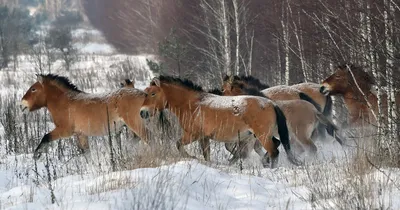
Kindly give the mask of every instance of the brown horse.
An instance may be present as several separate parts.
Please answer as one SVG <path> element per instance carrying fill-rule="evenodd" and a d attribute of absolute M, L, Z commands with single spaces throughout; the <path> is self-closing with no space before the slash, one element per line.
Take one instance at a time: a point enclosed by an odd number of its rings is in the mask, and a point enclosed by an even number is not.
<path fill-rule="evenodd" d="M 55 125 L 55 129 L 45 135 L 42 139 L 34 154 L 35 159 L 39 158 L 43 149 L 47 148 L 50 142 L 61 138 L 65 138 L 74 135 L 78 137 L 78 146 L 85 151 L 89 146 L 87 140 L 89 136 L 102 136 L 111 131 L 119 130 L 120 126 L 125 124 L 137 135 L 143 140 L 147 142 L 148 132 L 139 114 L 140 107 L 143 103 L 146 94 L 142 91 L 130 88 L 124 88 L 105 94 L 91 94 L 82 92 L 65 77 L 50 74 L 44 75 L 38 75 L 38 81 L 31 86 L 22 98 L 22 104 L 23 110 L 35 111 L 43 107 L 48 109 Z"/>
<path fill-rule="evenodd" d="M 281 89 L 273 87 L 260 92 L 256 89 L 252 88 L 244 88 L 242 84 L 234 81 L 224 83 L 224 95 L 236 94 L 239 95 L 256 95 L 265 97 L 272 96 L 275 101 L 282 110 L 286 117 L 288 124 L 291 142 L 291 143 L 296 144 L 302 148 L 315 153 L 317 149 L 312 140 L 315 139 L 316 128 L 320 123 L 325 126 L 330 126 L 336 130 L 337 130 L 336 126 L 320 112 L 316 109 L 314 105 L 304 100 L 297 100 L 300 98 L 292 97 L 295 95 L 291 93 L 291 88 L 281 90 Z M 226 147 L 235 157 L 238 153 L 230 149 L 232 145 L 226 145 Z M 249 150 L 244 150 L 244 153 L 239 153 L 242 157 L 247 156 L 246 152 Z M 336 135 L 336 140 L 342 145 L 342 140 Z M 259 146 L 256 141 L 254 147 L 257 152 Z M 297 93 L 298 90 L 294 89 L 293 92 Z M 271 91 L 265 91 L 267 90 L 273 90 Z"/>
<path fill-rule="evenodd" d="M 373 76 L 368 73 L 363 71 L 361 67 L 349 64 L 344 64 L 337 67 L 334 73 L 322 82 L 320 89 L 321 93 L 337 96 L 343 96 L 345 104 L 349 114 L 349 126 L 356 126 L 372 124 L 373 125 L 377 125 L 378 110 L 378 97 L 373 93 L 372 88 L 375 83 Z M 382 98 L 382 106 L 385 118 L 387 117 L 387 110 L 388 106 L 386 93 Z M 400 104 L 400 94 L 396 93 L 396 104 Z M 397 106 L 397 113 L 399 113 L 399 106 Z"/>
<path fill-rule="evenodd" d="M 176 115 L 183 130 L 183 135 L 177 143 L 177 147 L 181 154 L 187 157 L 188 155 L 183 146 L 200 139 L 204 157 L 206 160 L 210 160 L 210 152 L 209 143 L 210 139 L 226 142 L 232 142 L 244 133 L 247 134 L 249 130 L 256 135 L 263 147 L 267 150 L 271 160 L 271 167 L 275 167 L 279 153 L 278 149 L 279 143 L 274 136 L 279 136 L 290 161 L 297 165 L 301 163 L 294 156 L 291 151 L 285 116 L 280 109 L 275 103 L 265 98 L 253 96 L 220 96 L 204 92 L 202 88 L 194 84 L 188 80 L 183 80 L 167 76 L 161 76 L 152 80 L 149 87 L 145 89 L 147 95 L 141 109 L 140 114 L 145 119 L 154 114 L 156 110 L 161 110 L 168 109 Z"/>

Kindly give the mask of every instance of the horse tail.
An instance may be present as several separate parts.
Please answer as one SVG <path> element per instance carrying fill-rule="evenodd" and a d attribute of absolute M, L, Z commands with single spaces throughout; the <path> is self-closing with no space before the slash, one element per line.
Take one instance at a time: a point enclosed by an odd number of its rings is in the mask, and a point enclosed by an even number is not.
<path fill-rule="evenodd" d="M 315 108 L 320 112 L 321 112 L 321 106 L 313 99 L 309 96 L 306 94 L 302 92 L 300 92 L 299 95 L 300 99 L 303 100 L 304 100 L 314 105 Z"/>
<path fill-rule="evenodd" d="M 330 95 L 329 95 L 327 96 L 326 97 L 326 101 L 325 106 L 322 113 L 326 116 L 328 117 L 332 115 L 333 104 L 332 99 Z"/>
<path fill-rule="evenodd" d="M 332 99 L 330 95 L 326 96 L 326 101 L 325 106 L 322 113 L 323 113 L 323 115 L 327 117 L 331 117 L 332 115 L 332 110 L 333 104 Z M 335 129 L 330 126 L 326 126 L 328 127 L 326 129 L 328 134 L 332 136 L 334 135 L 334 131 Z"/>
<path fill-rule="evenodd" d="M 327 131 L 329 127 L 332 131 L 332 135 L 331 136 L 335 137 L 336 141 L 341 145 L 343 145 L 343 140 L 339 137 L 335 131 L 338 130 L 338 127 L 328 118 L 322 113 L 321 112 L 317 112 L 316 115 L 317 118 L 320 123 L 324 124 L 327 128 Z"/>
<path fill-rule="evenodd" d="M 279 133 L 280 140 L 285 150 L 286 151 L 290 151 L 289 133 L 287 125 L 286 118 L 284 114 L 280 108 L 276 105 L 274 105 L 274 109 L 276 114 L 276 118 L 278 130 L 278 135 Z"/>
<path fill-rule="evenodd" d="M 280 140 L 287 154 L 288 160 L 295 165 L 299 165 L 303 164 L 301 162 L 297 160 L 291 151 L 289 135 L 289 131 L 287 125 L 287 121 L 285 116 L 281 109 L 276 105 L 274 105 L 274 109 L 276 114 L 276 119 L 278 130 L 278 135 L 279 133 Z M 279 146 L 280 145 L 275 142 L 277 142 L 277 138 L 273 138 L 273 140 L 274 144 Z"/>

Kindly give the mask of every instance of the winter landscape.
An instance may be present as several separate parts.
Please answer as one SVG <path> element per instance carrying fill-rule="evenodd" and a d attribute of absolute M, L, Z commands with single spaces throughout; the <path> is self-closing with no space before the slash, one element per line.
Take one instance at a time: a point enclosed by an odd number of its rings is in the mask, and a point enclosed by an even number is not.
<path fill-rule="evenodd" d="M 98 0 L 90 4 L 86 0 L 56 1 L 33 1 L 25 0 L 19 8 L 14 1 L 1 1 L 0 20 L 1 55 L 0 84 L 0 209 L 89 209 L 93 210 L 110 209 L 287 209 L 400 209 L 400 166 L 398 126 L 399 120 L 396 107 L 400 106 L 395 99 L 398 93 L 398 40 L 399 24 L 394 22 L 400 11 L 397 3 L 393 1 L 383 1 L 382 21 L 386 23 L 382 33 L 390 40 L 372 41 L 380 31 L 371 22 L 377 23 L 378 16 L 371 18 L 378 6 L 367 3 L 359 7 L 368 8 L 373 12 L 363 14 L 361 22 L 367 24 L 357 29 L 369 45 L 361 41 L 358 50 L 366 50 L 368 59 L 358 62 L 376 78 L 380 79 L 372 93 L 378 94 L 379 112 L 373 114 L 378 116 L 378 127 L 367 125 L 352 127 L 346 120 L 348 113 L 343 97 L 333 97 L 333 120 L 339 128 L 338 133 L 344 141 L 342 146 L 330 135 L 316 139 L 317 152 L 314 156 L 307 153 L 299 155 L 306 163 L 300 166 L 295 166 L 287 160 L 285 150 L 279 146 L 280 155 L 277 168 L 263 167 L 260 157 L 252 150 L 249 157 L 229 165 L 230 154 L 221 142 L 211 140 L 211 161 L 205 161 L 198 142 L 194 142 L 184 148 L 197 159 L 181 157 L 175 145 L 181 134 L 179 124 L 170 112 L 168 117 L 174 125 L 172 132 L 165 133 L 147 122 L 155 132 L 151 146 L 143 142 L 125 126 L 121 133 L 111 131 L 107 137 L 89 137 L 89 151 L 82 153 L 77 146 L 75 137 L 65 138 L 52 142 L 48 151 L 35 161 L 32 154 L 44 135 L 55 127 L 47 109 L 26 113 L 21 110 L 21 99 L 30 86 L 37 81 L 36 74 L 56 74 L 66 77 L 82 91 L 90 93 L 102 93 L 118 89 L 123 79 L 132 79 L 137 89 L 144 90 L 153 78 L 161 74 L 167 74 L 190 79 L 207 89 L 220 88 L 223 74 L 241 74 L 252 75 L 271 86 L 284 84 L 291 85 L 303 81 L 319 83 L 334 72 L 334 61 L 354 62 L 358 57 L 357 51 L 341 54 L 342 58 L 316 64 L 312 63 L 311 52 L 307 50 L 306 29 L 300 30 L 300 13 L 296 16 L 285 11 L 292 5 L 290 12 L 301 11 L 301 6 L 289 1 L 272 7 L 285 8 L 279 23 L 284 30 L 279 34 L 277 51 L 260 54 L 278 57 L 279 62 L 266 66 L 264 70 L 256 70 L 273 58 L 260 61 L 251 61 L 259 58 L 256 45 L 262 43 L 252 29 L 254 23 L 241 25 L 243 32 L 236 33 L 236 19 L 247 22 L 255 5 L 239 0 L 200 0 L 199 6 L 206 15 L 204 21 L 217 23 L 218 27 L 200 34 L 206 36 L 207 46 L 196 46 L 199 42 L 184 38 L 185 47 L 180 42 L 179 26 L 173 34 L 169 28 L 167 35 L 160 33 L 164 27 L 175 28 L 160 16 L 167 14 L 158 7 L 180 3 L 176 1 L 126 1 L 139 6 L 131 16 L 125 14 L 135 10 L 118 0 L 107 7 L 112 8 L 123 5 L 128 9 L 121 9 L 118 16 L 111 15 L 107 26 L 102 27 L 93 14 L 103 11 L 103 23 L 107 18 L 107 9 L 93 9 L 107 4 L 103 1 Z M 151 22 L 158 31 L 145 39 L 148 28 L 113 28 L 110 23 L 127 24 L 117 18 L 133 19 L 140 16 L 142 21 L 132 23 L 133 27 L 150 21 L 145 10 L 158 11 Z M 230 32 L 224 34 L 223 16 L 223 11 L 228 11 Z M 121 44 L 123 34 L 130 34 L 133 43 Z M 319 23 L 318 14 L 310 14 L 303 10 L 306 15 Z M 49 13 L 45 20 L 41 20 L 39 16 L 41 9 Z M 339 49 L 348 44 L 343 36 L 343 43 L 335 43 Z M 320 5 L 328 7 L 333 2 L 321 0 Z M 289 46 L 285 32 L 294 37 Z M 382 65 L 390 66 L 385 71 L 376 69 Z M 389 101 L 383 109 L 381 98 Z M 327 36 L 336 36 L 333 27 Z M 19 25 L 5 19 L 20 20 Z M 206 30 L 199 25 L 195 25 L 196 30 Z M 32 14 L 23 14 L 27 7 Z M 179 10 L 170 6 L 168 12 Z M 381 47 L 385 49 L 384 56 L 380 54 Z M 203 57 L 192 52 L 197 49 Z M 317 66 L 327 68 L 313 71 Z M 332 16 L 338 11 L 328 10 Z M 70 8 L 62 12 L 62 6 Z M 220 10 L 224 4 L 229 8 Z M 28 32 L 35 35 L 25 37 Z M 318 51 L 319 58 L 325 56 Z M 200 73 L 199 68 L 208 69 Z M 223 47 L 229 42 L 228 50 Z M 110 28 L 117 30 L 111 34 Z M 146 43 L 139 44 L 139 39 Z"/>

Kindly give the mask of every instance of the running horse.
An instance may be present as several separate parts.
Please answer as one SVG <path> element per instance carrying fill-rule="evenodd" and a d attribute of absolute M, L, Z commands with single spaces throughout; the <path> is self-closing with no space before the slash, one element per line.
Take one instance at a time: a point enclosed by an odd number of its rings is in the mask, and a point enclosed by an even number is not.
<path fill-rule="evenodd" d="M 121 88 L 125 88 L 123 87 L 130 88 L 135 88 L 134 83 L 133 81 L 129 79 L 124 79 L 126 80 L 121 81 L 119 85 L 120 87 Z"/>
<path fill-rule="evenodd" d="M 149 133 L 142 120 L 139 114 L 140 107 L 143 103 L 146 94 L 142 91 L 131 88 L 122 88 L 115 91 L 104 94 L 94 94 L 86 93 L 80 90 L 65 77 L 51 74 L 37 74 L 38 79 L 26 92 L 22 99 L 22 110 L 32 112 L 44 107 L 48 109 L 56 127 L 50 132 L 44 135 L 34 153 L 34 158 L 38 159 L 43 151 L 48 147 L 50 142 L 57 140 L 61 138 L 65 138 L 75 135 L 78 140 L 78 147 L 83 150 L 89 149 L 88 136 L 102 136 L 107 134 L 111 131 L 119 130 L 121 126 L 125 124 L 138 136 L 147 143 Z"/>
<path fill-rule="evenodd" d="M 251 76 L 225 76 L 223 80 L 223 91 L 227 93 L 225 95 L 242 95 L 242 90 L 246 90 L 247 94 L 260 94 L 259 91 L 265 96 L 273 100 L 295 100 L 299 99 L 304 100 L 314 105 L 317 110 L 322 112 L 329 120 L 331 120 L 332 106 L 332 100 L 330 96 L 326 96 L 320 93 L 319 90 L 320 85 L 313 83 L 303 83 L 291 86 L 284 85 L 280 85 L 271 87 L 262 83 L 257 79 Z M 325 138 L 325 129 L 330 136 L 335 136 L 335 127 L 327 126 L 320 124 L 318 127 L 318 134 L 321 138 Z"/>
<path fill-rule="evenodd" d="M 378 109 L 378 98 L 376 94 L 374 94 L 373 87 L 375 80 L 372 75 L 364 71 L 361 67 L 350 64 L 346 64 L 337 66 L 335 72 L 323 81 L 320 87 L 320 92 L 327 95 L 338 96 L 343 96 L 345 104 L 349 114 L 349 126 L 353 126 L 358 127 L 358 126 L 371 124 L 375 126 L 377 125 Z M 388 106 L 386 93 L 382 98 L 382 109 L 384 118 L 387 122 L 387 112 Z M 397 113 L 399 113 L 400 95 L 397 91 L 395 98 L 397 107 Z"/>
<path fill-rule="evenodd" d="M 201 87 L 196 85 L 189 80 L 183 80 L 168 76 L 160 76 L 153 79 L 149 87 L 145 88 L 146 97 L 140 111 L 142 118 L 147 119 L 157 111 L 168 109 L 176 115 L 183 130 L 183 134 L 180 140 L 177 141 L 176 145 L 182 156 L 189 157 L 188 153 L 184 150 L 183 146 L 195 141 L 199 140 L 203 151 L 203 155 L 206 161 L 210 161 L 210 139 L 225 142 L 231 142 L 238 138 L 243 133 L 247 134 L 250 131 L 255 134 L 264 148 L 266 149 L 271 160 L 269 165 L 273 168 L 276 166 L 279 154 L 278 147 L 281 143 L 274 137 L 278 135 L 287 154 L 289 161 L 296 165 L 301 164 L 292 153 L 289 142 L 289 135 L 285 116 L 276 104 L 265 98 L 254 96 L 220 96 L 203 91 Z"/>
<path fill-rule="evenodd" d="M 316 131 L 318 125 L 328 126 L 336 131 L 337 129 L 336 125 L 320 112 L 315 106 L 316 102 L 313 102 L 312 99 L 307 97 L 307 95 L 293 88 L 285 86 L 277 86 L 260 91 L 254 88 L 245 88 L 239 77 L 237 77 L 224 82 L 222 91 L 224 95 L 256 95 L 268 98 L 275 101 L 275 102 L 282 110 L 286 117 L 290 135 L 291 144 L 296 144 L 301 149 L 311 151 L 309 152 L 314 153 L 318 150 L 313 142 L 316 137 L 317 129 Z M 226 144 L 226 149 L 232 153 L 234 157 L 233 159 L 238 159 L 238 155 L 246 158 L 248 150 L 249 149 L 243 150 L 241 143 L 239 141 L 239 152 L 234 150 L 234 144 Z M 255 151 L 260 155 L 259 143 L 256 141 L 254 145 Z M 342 141 L 339 137 L 335 135 L 336 140 L 342 145 Z M 307 98 L 306 100 L 298 100 L 303 98 Z M 304 94 L 301 98 L 299 95 Z"/>

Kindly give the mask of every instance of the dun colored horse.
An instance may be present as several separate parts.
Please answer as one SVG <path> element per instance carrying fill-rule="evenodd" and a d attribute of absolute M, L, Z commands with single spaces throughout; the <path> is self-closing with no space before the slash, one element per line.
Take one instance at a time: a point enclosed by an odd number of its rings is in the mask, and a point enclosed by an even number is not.
<path fill-rule="evenodd" d="M 288 130 L 285 116 L 277 105 L 271 101 L 265 98 L 253 96 L 220 96 L 204 92 L 202 88 L 194 84 L 188 80 L 183 80 L 167 76 L 162 76 L 154 78 L 149 87 L 145 89 L 146 97 L 141 109 L 140 114 L 145 119 L 153 115 L 158 110 L 168 109 L 176 115 L 183 130 L 183 135 L 176 145 L 181 154 L 187 157 L 188 155 L 183 146 L 200 139 L 205 159 L 210 161 L 210 151 L 209 144 L 211 139 L 224 142 L 232 142 L 244 133 L 247 134 L 249 130 L 256 135 L 262 145 L 267 151 L 271 159 L 271 168 L 276 166 L 279 153 L 278 149 L 279 141 L 273 136 L 279 136 L 283 146 L 288 155 L 288 160 L 297 165 L 301 163 L 293 155 L 290 147 Z"/>
<path fill-rule="evenodd" d="M 282 110 L 286 117 L 290 135 L 291 143 L 296 144 L 302 148 L 314 153 L 318 150 L 312 140 L 315 138 L 316 129 L 319 124 L 333 128 L 337 130 L 336 126 L 320 112 L 316 108 L 313 104 L 303 100 L 297 100 L 300 98 L 295 98 L 293 93 L 298 93 L 298 90 L 291 90 L 291 88 L 287 88 L 282 91 L 278 88 L 269 88 L 260 93 L 259 90 L 252 88 L 244 88 L 242 84 L 234 81 L 224 83 L 224 95 L 229 95 L 233 94 L 240 95 L 256 95 L 265 97 L 272 96 L 275 101 Z M 243 153 L 232 151 L 233 146 L 226 144 L 226 147 L 234 156 L 236 160 L 239 153 L 243 157 L 247 156 L 247 148 Z M 255 143 L 254 148 L 259 155 L 259 144 Z M 336 140 L 342 145 L 342 140 L 336 136 Z M 242 149 L 239 141 L 239 149 L 242 150 Z M 267 90 L 273 90 L 271 91 L 265 91 Z"/>
<path fill-rule="evenodd" d="M 129 88 L 134 88 L 134 82 L 129 79 L 126 79 L 120 82 L 120 87 L 122 88 L 126 87 Z"/>
<path fill-rule="evenodd" d="M 264 95 L 273 100 L 292 100 L 301 99 L 307 101 L 311 103 L 315 106 L 318 111 L 322 111 L 323 114 L 331 120 L 332 105 L 332 101 L 330 96 L 325 96 L 319 92 L 319 85 L 312 83 L 304 83 L 292 86 L 281 85 L 263 89 L 261 89 L 268 86 L 263 84 L 257 79 L 251 76 L 234 76 L 230 77 L 225 75 L 223 87 L 224 92 L 227 92 L 227 95 L 238 95 L 242 94 L 242 90 L 246 89 L 248 94 L 260 94 L 259 91 Z M 318 125 L 318 134 L 321 138 L 325 138 L 325 129 L 330 136 L 335 136 L 334 132 L 335 128 L 330 126 Z M 302 90 L 306 91 L 307 93 L 303 92 Z M 235 92 L 236 89 L 239 92 Z"/>
<path fill-rule="evenodd" d="M 102 136 L 112 131 L 119 130 L 124 123 L 137 135 L 143 140 L 147 142 L 148 132 L 139 114 L 141 105 L 142 105 L 146 94 L 142 91 L 131 88 L 124 88 L 105 94 L 91 94 L 83 92 L 70 82 L 66 77 L 50 74 L 45 75 L 41 74 L 37 76 L 39 80 L 31 86 L 22 98 L 22 108 L 31 112 L 44 107 L 48 109 L 55 125 L 55 129 L 45 135 L 36 149 L 33 158 L 38 159 L 43 151 L 48 146 L 50 142 L 61 138 L 65 138 L 74 135 L 78 137 L 78 146 L 84 150 L 88 149 L 88 136 Z"/>
<path fill-rule="evenodd" d="M 318 104 L 317 109 L 320 109 L 325 116 L 331 117 L 332 109 L 332 100 L 330 96 L 326 96 L 320 93 L 319 88 L 320 90 L 320 84 L 314 83 L 299 83 L 301 84 L 296 84 L 289 87 L 293 88 L 291 92 L 292 95 L 287 94 L 283 96 L 281 91 L 278 97 L 285 97 L 284 101 L 285 100 L 289 100 L 289 98 L 298 99 L 298 94 L 293 89 L 300 91 L 310 97 L 314 101 Z M 243 88 L 253 89 L 260 90 L 265 90 L 271 87 L 267 86 L 269 85 L 264 84 L 258 79 L 251 76 L 236 76 L 230 77 L 226 75 L 223 80 L 225 84 L 225 82 L 233 80 L 239 82 L 243 85 Z M 280 88 L 275 89 L 279 91 L 288 87 L 284 85 L 280 85 Z"/>
<path fill-rule="evenodd" d="M 361 67 L 349 64 L 344 64 L 337 67 L 334 73 L 323 81 L 319 91 L 327 95 L 339 96 L 343 96 L 346 107 L 349 113 L 349 126 L 357 126 L 369 124 L 377 125 L 378 109 L 378 97 L 373 93 L 372 88 L 375 83 L 373 76 L 368 73 L 363 71 Z M 382 107 L 384 112 L 383 115 L 386 115 L 388 106 L 386 93 L 382 98 Z M 396 104 L 400 104 L 400 94 L 396 93 Z M 398 109 L 396 113 L 400 113 Z"/>

